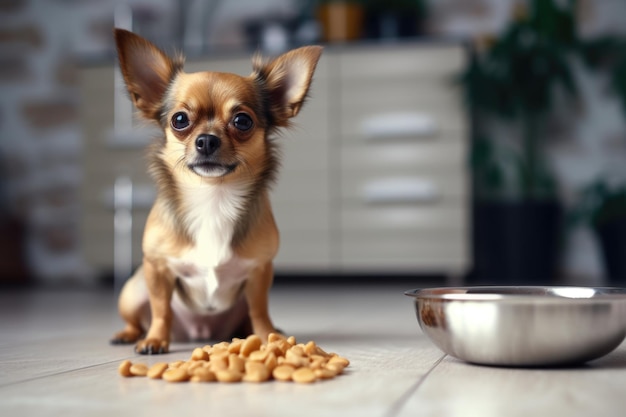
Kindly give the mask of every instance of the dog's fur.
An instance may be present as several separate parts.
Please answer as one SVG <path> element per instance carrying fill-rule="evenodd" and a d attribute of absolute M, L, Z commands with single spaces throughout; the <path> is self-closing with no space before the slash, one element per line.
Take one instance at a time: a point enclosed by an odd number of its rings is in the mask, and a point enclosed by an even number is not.
<path fill-rule="evenodd" d="M 150 171 L 157 184 L 157 197 L 148 218 L 143 239 L 143 264 L 121 290 L 118 309 L 126 324 L 125 329 L 114 336 L 113 343 L 135 343 L 138 353 L 163 353 L 168 351 L 171 337 L 223 339 L 229 337 L 234 331 L 253 332 L 263 338 L 275 330 L 268 312 L 268 294 L 273 278 L 272 262 L 278 248 L 279 239 L 268 195 L 268 188 L 276 175 L 278 158 L 274 143 L 270 137 L 277 128 L 288 126 L 291 118 L 297 115 L 307 96 L 313 73 L 322 51 L 320 46 L 303 47 L 286 53 L 271 61 L 265 61 L 258 57 L 253 60 L 253 73 L 247 77 L 226 73 L 206 72 L 184 73 L 182 58 L 172 59 L 148 41 L 128 31 L 116 29 L 114 33 L 122 72 L 131 100 L 144 117 L 159 124 L 165 137 L 150 147 Z"/>

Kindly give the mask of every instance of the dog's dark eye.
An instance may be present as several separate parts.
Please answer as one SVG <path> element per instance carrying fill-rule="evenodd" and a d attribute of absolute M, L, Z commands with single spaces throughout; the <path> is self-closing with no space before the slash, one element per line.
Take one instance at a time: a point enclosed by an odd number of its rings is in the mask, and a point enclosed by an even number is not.
<path fill-rule="evenodd" d="M 173 115 L 173 116 L 171 120 L 171 124 L 174 129 L 177 130 L 182 130 L 188 127 L 190 123 L 189 119 L 186 113 L 182 112 L 178 112 Z"/>
<path fill-rule="evenodd" d="M 233 120 L 233 124 L 238 130 L 243 131 L 247 131 L 251 129 L 253 125 L 253 121 L 251 117 L 248 115 L 244 113 L 240 113 L 236 115 L 235 116 Z"/>

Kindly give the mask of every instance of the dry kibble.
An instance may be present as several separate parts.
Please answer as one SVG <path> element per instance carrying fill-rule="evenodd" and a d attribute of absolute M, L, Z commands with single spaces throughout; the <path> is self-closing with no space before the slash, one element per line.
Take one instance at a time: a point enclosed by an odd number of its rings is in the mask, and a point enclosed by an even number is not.
<path fill-rule="evenodd" d="M 193 350 L 191 357 L 192 360 L 197 360 L 195 361 L 202 360 L 208 360 L 209 358 L 209 353 L 204 350 L 203 349 L 198 347 Z"/>
<path fill-rule="evenodd" d="M 285 340 L 285 339 L 282 335 L 275 333 L 270 333 L 268 336 L 268 343 L 271 343 L 280 340 Z"/>
<path fill-rule="evenodd" d="M 310 341 L 305 345 L 304 350 L 304 352 L 309 356 L 317 353 L 316 349 L 317 347 L 315 343 L 316 342 Z"/>
<path fill-rule="evenodd" d="M 267 358 L 270 352 L 266 350 L 258 350 L 250 353 L 248 357 L 249 360 L 259 362 L 264 362 Z"/>
<path fill-rule="evenodd" d="M 247 357 L 254 351 L 258 350 L 261 346 L 262 342 L 259 336 L 253 334 L 246 338 L 241 347 L 240 354 Z"/>
<path fill-rule="evenodd" d="M 277 360 L 276 355 L 272 352 L 270 352 L 264 362 L 265 367 L 269 370 L 270 374 L 272 372 L 277 365 Z"/>
<path fill-rule="evenodd" d="M 321 368 L 319 369 L 315 369 L 314 372 L 317 378 L 320 379 L 327 379 L 334 378 L 337 374 L 338 373 L 334 371 L 331 369 L 325 368 Z"/>
<path fill-rule="evenodd" d="M 135 363 L 137 364 L 132 364 L 130 368 L 130 373 L 134 376 L 146 376 L 146 375 L 148 371 L 148 367 L 146 364 L 140 363 Z"/>
<path fill-rule="evenodd" d="M 221 355 L 214 358 L 212 357 L 209 363 L 209 368 L 214 372 L 215 372 L 228 369 L 228 356 L 226 355 Z"/>
<path fill-rule="evenodd" d="M 190 375 L 189 375 L 184 367 L 180 367 L 173 369 L 167 369 L 163 374 L 161 378 L 169 382 L 182 382 L 186 381 L 190 379 Z"/>
<path fill-rule="evenodd" d="M 228 349 L 229 354 L 230 353 L 234 353 L 239 354 L 244 341 L 243 339 L 234 338 Z"/>
<path fill-rule="evenodd" d="M 188 373 L 188 374 L 193 375 L 195 370 L 198 368 L 201 368 L 207 362 L 205 361 L 202 360 L 198 361 L 194 361 L 190 362 L 186 369 Z"/>
<path fill-rule="evenodd" d="M 305 367 L 301 367 L 303 368 L 296 369 L 291 376 L 294 382 L 301 383 L 309 383 L 313 382 L 317 379 L 315 374 L 312 369 Z"/>
<path fill-rule="evenodd" d="M 225 369 L 227 370 L 222 370 L 215 372 L 215 374 L 217 381 L 230 383 L 242 381 L 243 375 L 240 371 Z"/>
<path fill-rule="evenodd" d="M 284 381 L 290 381 L 295 370 L 295 368 L 289 365 L 278 365 L 273 371 L 272 373 L 273 377 L 277 380 Z"/>
<path fill-rule="evenodd" d="M 348 366 L 350 362 L 349 361 L 348 359 L 338 356 L 334 356 L 330 358 L 328 362 L 330 364 L 337 364 L 345 368 L 346 367 Z"/>
<path fill-rule="evenodd" d="M 335 374 L 341 374 L 343 371 L 344 367 L 337 363 L 329 363 L 325 365 L 325 369 L 327 369 L 333 372 L 335 372 Z"/>
<path fill-rule="evenodd" d="M 333 378 L 342 373 L 345 367 L 349 366 L 349 360 L 334 353 L 327 353 L 313 341 L 298 344 L 294 336 L 287 337 L 272 332 L 268 337 L 267 344 L 263 344 L 260 337 L 252 335 L 245 339 L 234 338 L 231 343 L 223 342 L 194 349 L 188 361 L 179 360 L 168 363 L 162 362 L 150 366 L 140 363 L 133 364 L 130 360 L 123 361 L 118 368 L 119 374 L 125 377 L 140 376 L 147 376 L 152 379 L 162 379 L 169 382 L 216 382 L 233 383 L 242 381 L 258 383 L 274 379 L 280 381 L 293 381 L 297 383 L 308 383 Z"/>
<path fill-rule="evenodd" d="M 178 361 L 171 362 L 168 367 L 171 369 L 175 369 L 181 366 L 186 362 L 182 360 L 178 360 Z"/>
<path fill-rule="evenodd" d="M 302 355 L 300 351 L 294 347 L 287 351 L 285 355 L 285 362 L 283 363 L 289 364 L 297 368 L 307 366 L 309 362 L 307 358 L 304 355 L 302 351 Z"/>
<path fill-rule="evenodd" d="M 252 361 L 247 361 L 245 367 L 245 374 L 243 380 L 247 382 L 262 382 L 267 381 L 270 377 L 271 373 L 263 363 Z"/>
<path fill-rule="evenodd" d="M 204 367 L 200 367 L 195 369 L 191 377 L 190 382 L 212 382 L 217 380 L 215 373 Z"/>
<path fill-rule="evenodd" d="M 160 379 L 165 371 L 168 368 L 168 364 L 163 362 L 159 362 L 151 366 L 147 373 L 147 377 L 151 378 L 152 379 Z"/>
<path fill-rule="evenodd" d="M 246 362 L 245 359 L 234 353 L 231 353 L 228 358 L 228 369 L 233 370 L 238 372 L 242 372 L 244 371 Z"/>
<path fill-rule="evenodd" d="M 118 366 L 118 371 L 121 376 L 128 377 L 133 376 L 133 375 L 130 370 L 132 364 L 130 360 L 125 360 Z"/>

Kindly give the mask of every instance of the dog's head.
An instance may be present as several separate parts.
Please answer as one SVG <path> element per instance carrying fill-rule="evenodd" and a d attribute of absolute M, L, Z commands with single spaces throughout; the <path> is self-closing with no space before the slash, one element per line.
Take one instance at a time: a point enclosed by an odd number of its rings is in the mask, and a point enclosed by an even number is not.
<path fill-rule="evenodd" d="M 148 41 L 128 31 L 116 29 L 115 34 L 120 66 L 131 99 L 143 116 L 159 123 L 165 134 L 165 143 L 161 152 L 162 158 L 174 169 L 182 168 L 203 180 L 224 179 L 246 175 L 260 175 L 269 157 L 268 135 L 276 128 L 288 126 L 289 119 L 297 115 L 306 98 L 313 74 L 322 50 L 319 46 L 303 47 L 286 53 L 268 62 L 256 57 L 253 62 L 253 72 L 248 78 L 228 73 L 208 72 L 184 73 L 182 58 L 171 58 Z"/>

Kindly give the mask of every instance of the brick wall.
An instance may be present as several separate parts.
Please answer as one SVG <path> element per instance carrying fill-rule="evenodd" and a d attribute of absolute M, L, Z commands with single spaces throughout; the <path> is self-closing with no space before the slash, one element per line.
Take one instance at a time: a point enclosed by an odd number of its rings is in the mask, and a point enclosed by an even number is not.
<path fill-rule="evenodd" d="M 24 266 L 38 281 L 53 284 L 94 282 L 94 278 L 81 256 L 78 228 L 80 209 L 78 190 L 82 179 L 80 165 L 82 137 L 78 118 L 81 95 L 77 87 L 77 56 L 111 51 L 111 31 L 115 1 L 97 0 L 0 0 L 0 210 L 0 259 L 0 281 L 24 275 Z M 569 139 L 558 141 L 551 151 L 565 186 L 570 191 L 582 184 L 609 163 L 617 164 L 625 159 L 624 121 L 615 101 L 601 89 L 603 80 L 580 74 L 589 87 L 588 98 L 594 104 L 583 117 L 577 117 Z M 468 37 L 480 33 L 497 31 L 506 23 L 514 0 L 434 0 L 429 30 L 434 34 Z M 284 11 L 298 2 L 287 0 L 245 0 L 250 7 L 241 7 L 241 2 L 223 2 L 209 34 L 214 45 L 229 45 L 238 39 L 234 23 L 242 19 L 241 11 L 265 13 L 274 9 Z M 625 30 L 626 1 L 621 0 L 584 1 L 584 32 L 591 34 Z M 578 231 L 568 244 L 566 267 L 572 275 L 586 276 L 592 282 L 601 274 L 594 245 L 587 231 Z M 176 2 L 165 0 L 133 1 L 144 19 L 170 21 Z M 161 34 L 171 26 L 157 25 Z"/>

